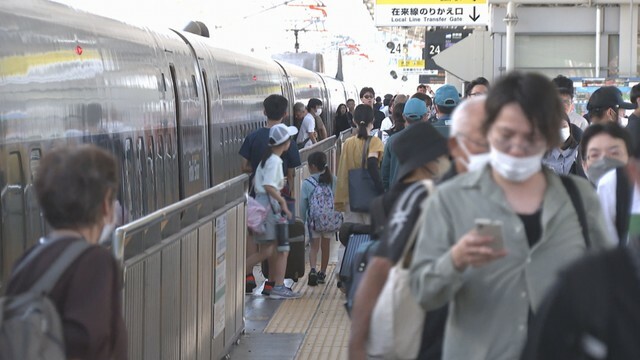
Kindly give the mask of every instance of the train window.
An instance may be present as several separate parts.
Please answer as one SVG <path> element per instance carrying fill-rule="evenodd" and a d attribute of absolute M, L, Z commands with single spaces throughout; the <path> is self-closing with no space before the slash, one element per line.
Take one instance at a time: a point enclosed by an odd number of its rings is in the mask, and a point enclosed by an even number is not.
<path fill-rule="evenodd" d="M 33 183 L 37 173 L 40 164 L 41 154 L 41 150 L 39 149 L 32 149 L 30 155 L 30 164 L 29 162 L 31 177 L 31 182 Z"/>
<path fill-rule="evenodd" d="M 137 179 L 136 183 L 139 194 L 139 200 L 142 205 L 142 211 L 141 216 L 148 213 L 147 195 L 145 191 L 145 185 L 144 181 L 145 177 L 144 168 L 146 167 L 145 160 L 145 151 L 143 139 L 142 137 L 138 137 L 136 144 L 136 173 Z"/>
<path fill-rule="evenodd" d="M 132 139 L 128 137 L 125 141 L 124 158 L 124 174 L 123 189 L 125 205 L 131 215 L 131 220 L 137 218 L 137 212 L 134 206 L 134 201 L 135 191 L 131 185 L 131 181 L 134 175 L 133 168 L 133 152 Z"/>
<path fill-rule="evenodd" d="M 192 75 L 192 82 L 194 89 L 196 99 L 197 98 L 199 97 L 198 90 L 197 81 L 195 75 Z"/>
<path fill-rule="evenodd" d="M 147 146 L 147 162 L 146 166 L 147 174 L 147 186 L 148 184 L 147 198 L 149 202 L 149 212 L 153 211 L 157 209 L 156 178 L 155 160 L 154 158 L 155 154 L 154 147 L 155 143 L 154 142 L 153 136 L 149 136 Z"/>
<path fill-rule="evenodd" d="M 156 171 L 157 177 L 157 190 L 158 198 L 157 202 L 158 208 L 164 207 L 166 203 L 165 200 L 165 176 L 166 172 L 165 165 L 165 156 L 164 139 L 163 135 L 158 135 L 158 144 L 157 149 L 158 159 Z"/>
<path fill-rule="evenodd" d="M 7 177 L 8 184 L 12 187 L 16 187 L 16 186 L 21 188 L 24 184 L 24 179 L 22 166 L 20 152 L 12 152 L 9 157 Z"/>

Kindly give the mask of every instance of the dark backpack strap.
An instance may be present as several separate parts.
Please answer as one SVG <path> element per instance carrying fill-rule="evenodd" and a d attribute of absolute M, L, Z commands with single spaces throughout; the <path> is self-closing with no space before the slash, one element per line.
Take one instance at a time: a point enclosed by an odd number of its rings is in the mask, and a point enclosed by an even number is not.
<path fill-rule="evenodd" d="M 622 245 L 626 244 L 628 235 L 629 226 L 633 192 L 633 188 L 630 183 L 624 167 L 618 167 L 616 170 L 616 213 L 615 224 L 619 239 L 619 244 Z"/>
<path fill-rule="evenodd" d="M 582 230 L 582 234 L 587 248 L 590 248 L 591 243 L 590 241 L 585 211 L 581 196 L 579 192 L 577 187 L 572 179 L 568 176 L 559 176 L 570 198 L 574 208 L 577 214 L 580 225 Z"/>
<path fill-rule="evenodd" d="M 77 258 L 91 246 L 90 244 L 83 240 L 79 240 L 73 242 L 65 248 L 63 252 L 58 258 L 40 278 L 36 282 L 30 289 L 29 292 L 42 293 L 49 293 L 62 275 Z"/>

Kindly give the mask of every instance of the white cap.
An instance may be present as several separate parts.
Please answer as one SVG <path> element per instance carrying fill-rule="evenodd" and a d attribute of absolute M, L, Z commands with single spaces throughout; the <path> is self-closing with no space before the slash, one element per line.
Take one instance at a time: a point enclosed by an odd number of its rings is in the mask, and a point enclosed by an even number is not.
<path fill-rule="evenodd" d="M 270 128 L 269 135 L 269 146 L 277 146 L 282 144 L 291 138 L 291 136 L 295 135 L 299 132 L 295 126 L 287 126 L 283 124 L 278 124 Z"/>

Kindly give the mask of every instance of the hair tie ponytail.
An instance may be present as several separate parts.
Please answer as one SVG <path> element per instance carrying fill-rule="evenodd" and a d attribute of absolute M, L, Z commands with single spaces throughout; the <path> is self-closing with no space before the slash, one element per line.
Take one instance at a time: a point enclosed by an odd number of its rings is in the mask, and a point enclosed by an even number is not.
<path fill-rule="evenodd" d="M 359 124 L 360 126 L 364 126 L 367 124 L 363 121 L 360 121 Z"/>

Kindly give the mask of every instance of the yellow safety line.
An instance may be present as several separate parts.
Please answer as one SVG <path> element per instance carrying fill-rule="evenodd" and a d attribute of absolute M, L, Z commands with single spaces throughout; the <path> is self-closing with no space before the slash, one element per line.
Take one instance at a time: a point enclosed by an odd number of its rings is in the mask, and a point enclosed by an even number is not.
<path fill-rule="evenodd" d="M 305 337 L 295 359 L 346 359 L 347 355 L 350 321 L 344 309 L 345 296 L 336 286 L 337 276 L 334 272 L 335 265 L 329 265 L 327 272 L 327 283 L 312 288 L 307 285 L 307 276 L 300 278 L 299 282 L 293 286 L 294 291 L 300 291 L 303 295 L 301 299 L 283 301 L 264 331 L 266 333 L 303 333 Z"/>

